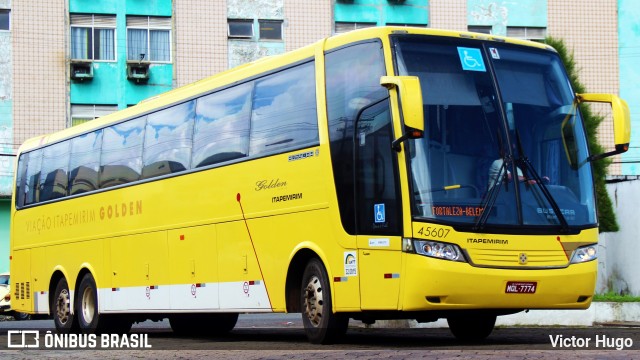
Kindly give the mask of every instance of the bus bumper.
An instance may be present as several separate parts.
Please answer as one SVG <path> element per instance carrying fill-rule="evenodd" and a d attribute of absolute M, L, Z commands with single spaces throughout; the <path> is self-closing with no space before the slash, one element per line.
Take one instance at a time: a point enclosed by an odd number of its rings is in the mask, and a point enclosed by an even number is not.
<path fill-rule="evenodd" d="M 585 309 L 590 306 L 596 282 L 597 261 L 571 265 L 562 269 L 502 269 L 474 267 L 467 263 L 456 262 L 431 258 L 415 254 L 406 254 L 406 267 L 401 302 L 402 311 L 436 310 L 491 309 Z M 514 282 L 535 284 L 535 293 L 507 293 L 508 282 Z"/>

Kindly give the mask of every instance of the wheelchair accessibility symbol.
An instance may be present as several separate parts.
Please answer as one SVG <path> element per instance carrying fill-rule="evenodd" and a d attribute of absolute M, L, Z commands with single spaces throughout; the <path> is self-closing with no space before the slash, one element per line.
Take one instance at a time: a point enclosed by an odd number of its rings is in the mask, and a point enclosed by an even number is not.
<path fill-rule="evenodd" d="M 486 68 L 484 63 L 480 49 L 461 47 L 457 47 L 459 56 L 463 70 L 477 71 L 486 72 Z"/>
<path fill-rule="evenodd" d="M 377 223 L 384 223 L 386 220 L 385 208 L 385 204 L 374 204 L 374 222 Z"/>

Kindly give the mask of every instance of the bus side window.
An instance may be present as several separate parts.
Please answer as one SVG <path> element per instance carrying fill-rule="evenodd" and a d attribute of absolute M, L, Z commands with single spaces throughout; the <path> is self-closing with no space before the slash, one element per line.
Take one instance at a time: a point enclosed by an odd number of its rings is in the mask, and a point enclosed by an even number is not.
<path fill-rule="evenodd" d="M 359 234 L 400 235 L 400 212 L 398 186 L 397 162 L 395 153 L 390 145 L 393 140 L 393 134 L 388 100 L 384 100 L 362 112 L 356 123 L 356 212 Z"/>
<path fill-rule="evenodd" d="M 256 81 L 256 86 L 253 97 L 250 136 L 250 149 L 249 154 L 253 156 L 296 149 L 317 144 L 319 140 L 315 85 L 315 73 L 314 62 L 310 62 L 265 77 Z"/>
<path fill-rule="evenodd" d="M 253 88 L 253 82 L 249 82 L 202 97 L 197 100 L 191 167 L 195 168 L 232 160 L 247 156 L 249 145 L 249 125 L 251 110 L 251 96 Z"/>
<path fill-rule="evenodd" d="M 41 188 L 39 201 L 44 201 L 56 199 L 67 195 L 68 181 L 68 174 L 70 141 L 64 141 L 44 148 L 42 160 L 40 184 Z"/>
<path fill-rule="evenodd" d="M 98 175 L 100 164 L 100 155 L 102 144 L 102 130 L 98 130 L 93 132 L 76 137 L 71 140 L 71 152 L 69 178 L 69 195 L 78 194 L 98 189 Z"/>
<path fill-rule="evenodd" d="M 27 165 L 24 192 L 24 205 L 28 205 L 36 203 L 39 201 L 40 177 L 42 158 L 42 148 L 34 151 L 29 152 L 29 154 Z"/>
<path fill-rule="evenodd" d="M 142 154 L 145 124 L 147 116 L 130 120 L 104 129 L 102 148 L 99 180 L 100 184 L 100 188 L 105 188 L 120 185 L 139 180 L 142 167 Z"/>
<path fill-rule="evenodd" d="M 15 206 L 18 208 L 24 205 L 25 192 L 24 189 L 25 189 L 26 163 L 27 163 L 29 154 L 28 153 L 24 153 L 19 156 L 18 160 L 18 164 L 16 174 L 16 182 L 15 195 L 16 193 L 15 202 Z"/>
<path fill-rule="evenodd" d="M 145 130 L 142 175 L 142 179 L 174 173 L 188 169 L 191 158 L 191 153 L 193 129 L 193 120 L 195 116 L 195 101 L 190 101 L 149 115 Z"/>
<path fill-rule="evenodd" d="M 339 206 L 341 223 L 345 231 L 352 235 L 356 233 L 356 227 L 354 196 L 354 172 L 353 155 L 355 132 L 354 125 L 357 114 L 364 107 L 378 100 L 388 97 L 388 91 L 380 85 L 380 77 L 385 74 L 384 60 L 381 43 L 376 40 L 369 42 L 353 45 L 328 52 L 325 56 L 326 68 L 326 92 L 330 146 L 334 181 Z"/>

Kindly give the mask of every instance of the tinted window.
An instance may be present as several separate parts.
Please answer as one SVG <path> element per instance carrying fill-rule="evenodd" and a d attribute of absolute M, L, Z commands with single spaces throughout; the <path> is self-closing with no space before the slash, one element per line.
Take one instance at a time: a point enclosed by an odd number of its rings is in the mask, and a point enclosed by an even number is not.
<path fill-rule="evenodd" d="M 244 20 L 228 19 L 228 33 L 229 37 L 247 37 L 249 38 L 253 36 L 253 20 Z"/>
<path fill-rule="evenodd" d="M 21 154 L 18 160 L 18 163 L 16 175 L 16 188 L 15 192 L 16 196 L 16 206 L 19 207 L 24 205 L 24 199 L 25 191 L 24 193 L 25 185 L 25 175 L 26 167 L 28 159 L 28 154 Z"/>
<path fill-rule="evenodd" d="M 32 151 L 28 154 L 28 159 L 26 173 L 25 185 L 24 192 L 25 190 L 24 204 L 27 205 L 35 203 L 39 201 L 39 192 L 40 174 L 42 159 L 42 151 L 41 149 Z"/>
<path fill-rule="evenodd" d="M 388 99 L 364 110 L 356 123 L 358 138 L 356 149 L 356 203 L 357 229 L 360 234 L 400 235 L 400 195 L 396 186 L 397 180 L 396 154 L 390 145 L 393 140 L 393 136 Z"/>
<path fill-rule="evenodd" d="M 380 77 L 385 74 L 382 47 L 379 42 L 372 42 L 352 46 L 331 52 L 325 56 L 326 66 L 326 86 L 330 144 L 335 183 L 343 227 L 348 233 L 355 234 L 354 201 L 353 195 L 354 187 L 354 172 L 352 163 L 354 143 L 354 127 L 355 117 L 362 108 L 388 95 L 388 91 L 380 85 Z"/>
<path fill-rule="evenodd" d="M 68 175 L 69 157 L 69 142 L 65 141 L 44 148 L 42 162 L 40 184 L 41 188 L 39 201 L 45 201 L 67 196 Z"/>
<path fill-rule="evenodd" d="M 142 152 L 144 135 L 144 131 L 146 116 L 109 127 L 104 129 L 101 159 L 100 188 L 104 188 L 139 180 L 142 166 Z"/>
<path fill-rule="evenodd" d="M 149 115 L 145 133 L 142 178 L 148 178 L 172 173 L 188 169 L 190 164 L 193 129 L 193 119 L 195 115 L 195 101 L 191 101 Z"/>
<path fill-rule="evenodd" d="M 193 167 L 199 167 L 247 156 L 249 144 L 249 123 L 251 111 L 251 91 L 254 83 L 248 83 L 239 86 L 218 92 L 199 99 L 197 105 L 193 152 Z"/>
<path fill-rule="evenodd" d="M 77 194 L 98 189 L 98 173 L 99 169 L 102 140 L 102 130 L 101 130 L 79 136 L 71 140 L 71 152 L 69 182 L 69 195 Z"/>
<path fill-rule="evenodd" d="M 10 30 L 10 11 L 7 9 L 0 9 L 0 30 Z"/>
<path fill-rule="evenodd" d="M 314 62 L 306 64 L 271 75 L 257 81 L 253 99 L 253 108 L 251 121 L 250 142 L 250 155 L 258 155 L 266 153 L 282 151 L 312 145 L 318 142 L 317 113 L 316 108 Z"/>
<path fill-rule="evenodd" d="M 260 39 L 277 40 L 282 40 L 282 21 L 278 20 L 259 20 Z"/>

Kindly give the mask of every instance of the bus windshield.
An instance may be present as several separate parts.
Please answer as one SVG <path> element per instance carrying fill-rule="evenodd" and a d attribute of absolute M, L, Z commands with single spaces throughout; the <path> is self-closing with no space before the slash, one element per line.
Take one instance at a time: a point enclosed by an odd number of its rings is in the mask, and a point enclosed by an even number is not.
<path fill-rule="evenodd" d="M 460 39 L 443 41 L 429 37 L 395 36 L 395 65 L 399 75 L 418 76 L 422 86 L 425 123 L 424 138 L 409 140 L 409 163 L 412 186 L 414 217 L 445 223 L 474 226 L 474 230 L 496 227 L 527 226 L 554 231 L 560 225 L 580 228 L 593 227 L 596 223 L 594 192 L 585 133 L 569 82 L 560 59 L 555 52 L 516 45 Z"/>

